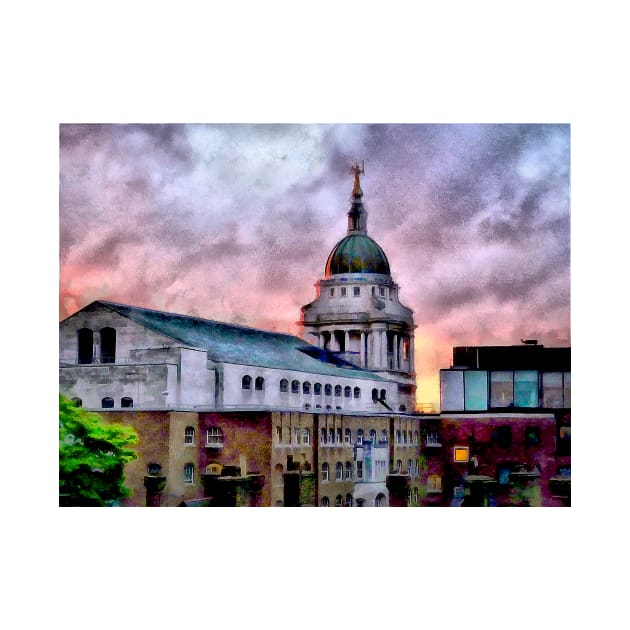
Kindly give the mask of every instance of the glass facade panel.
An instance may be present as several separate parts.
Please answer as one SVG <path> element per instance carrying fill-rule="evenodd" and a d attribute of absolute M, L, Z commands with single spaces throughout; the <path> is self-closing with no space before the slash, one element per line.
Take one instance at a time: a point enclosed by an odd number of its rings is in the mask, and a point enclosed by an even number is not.
<path fill-rule="evenodd" d="M 507 407 L 513 404 L 513 371 L 497 371 L 491 372 L 490 381 L 490 390 L 491 394 L 490 407 Z"/>
<path fill-rule="evenodd" d="M 464 371 L 465 387 L 465 410 L 487 410 L 488 406 L 488 396 L 487 371 Z"/>
<path fill-rule="evenodd" d="M 440 373 L 440 388 L 441 410 L 446 410 L 455 411 L 464 409 L 464 372 L 460 370 L 442 370 Z"/>
<path fill-rule="evenodd" d="M 571 372 L 564 372 L 564 386 L 563 390 L 564 396 L 564 408 L 571 408 Z"/>
<path fill-rule="evenodd" d="M 548 372 L 542 374 L 543 398 L 543 407 L 554 408 L 563 408 L 563 399 L 562 372 Z"/>
<path fill-rule="evenodd" d="M 516 371 L 514 374 L 514 403 L 516 407 L 538 407 L 538 371 Z"/>

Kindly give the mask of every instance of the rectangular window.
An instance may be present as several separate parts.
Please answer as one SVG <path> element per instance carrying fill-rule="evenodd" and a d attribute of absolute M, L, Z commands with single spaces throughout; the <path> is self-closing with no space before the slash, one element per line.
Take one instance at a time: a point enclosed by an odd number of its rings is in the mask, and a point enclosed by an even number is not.
<path fill-rule="evenodd" d="M 540 429 L 537 427 L 526 427 L 525 438 L 525 442 L 526 446 L 535 446 L 540 444 Z"/>
<path fill-rule="evenodd" d="M 353 287 L 353 295 L 356 297 L 360 296 L 360 287 Z"/>
<path fill-rule="evenodd" d="M 512 443 L 512 431 L 510 426 L 499 426 L 496 431 L 496 442 L 498 446 L 503 448 L 507 448 L 511 447 Z"/>
<path fill-rule="evenodd" d="M 488 394 L 487 371 L 464 371 L 465 387 L 465 410 L 488 410 Z"/>
<path fill-rule="evenodd" d="M 301 429 L 299 428 L 295 428 L 294 431 L 294 443 L 296 444 L 300 444 L 301 442 Z"/>
<path fill-rule="evenodd" d="M 563 377 L 564 375 L 564 385 L 563 389 L 564 399 L 564 408 L 571 408 L 571 372 L 564 372 Z"/>
<path fill-rule="evenodd" d="M 538 407 L 538 371 L 516 371 L 514 374 L 514 405 L 517 407 L 529 407 L 531 408 Z"/>
<path fill-rule="evenodd" d="M 469 447 L 454 447 L 454 462 L 459 463 L 465 463 L 469 461 Z"/>
<path fill-rule="evenodd" d="M 357 479 L 362 479 L 363 477 L 363 462 L 361 461 L 357 461 L 356 464 L 357 475 Z"/>
<path fill-rule="evenodd" d="M 503 465 L 498 467 L 497 478 L 499 485 L 507 485 L 510 483 L 511 465 Z"/>
<path fill-rule="evenodd" d="M 380 291 L 380 296 L 383 297 L 385 296 L 385 289 L 384 287 L 380 287 L 379 293 Z"/>
<path fill-rule="evenodd" d="M 513 394 L 514 387 L 513 380 L 514 375 L 512 371 L 497 371 L 490 374 L 490 388 L 491 396 L 490 407 L 508 407 L 514 404 Z"/>
<path fill-rule="evenodd" d="M 441 409 L 449 411 L 459 411 L 464 409 L 464 394 L 463 371 L 459 370 L 440 370 L 440 387 Z"/>
<path fill-rule="evenodd" d="M 548 372 L 542 374 L 543 400 L 543 407 L 552 408 L 563 408 L 563 374 L 560 372 Z"/>
<path fill-rule="evenodd" d="M 330 296 L 333 297 L 334 295 L 334 288 L 330 288 Z"/>
<path fill-rule="evenodd" d="M 347 295 L 347 288 L 345 287 L 341 287 L 340 292 L 341 290 L 341 296 L 344 297 Z"/>

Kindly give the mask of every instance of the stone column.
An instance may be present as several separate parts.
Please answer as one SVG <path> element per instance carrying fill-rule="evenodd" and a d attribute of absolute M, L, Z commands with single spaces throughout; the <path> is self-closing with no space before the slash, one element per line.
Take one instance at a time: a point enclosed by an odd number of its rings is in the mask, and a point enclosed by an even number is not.
<path fill-rule="evenodd" d="M 344 334 L 345 334 L 345 352 L 348 353 L 350 349 L 350 331 L 346 330 Z"/>
<path fill-rule="evenodd" d="M 364 331 L 360 331 L 360 366 L 362 367 L 366 367 L 365 343 L 366 336 Z"/>
<path fill-rule="evenodd" d="M 383 329 L 381 332 L 381 364 L 384 369 L 388 369 L 387 352 L 387 330 Z"/>

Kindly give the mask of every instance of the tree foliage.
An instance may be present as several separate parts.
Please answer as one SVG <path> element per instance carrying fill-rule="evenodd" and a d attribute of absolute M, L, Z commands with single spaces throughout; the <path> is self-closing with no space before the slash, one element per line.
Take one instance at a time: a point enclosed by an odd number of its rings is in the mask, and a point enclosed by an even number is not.
<path fill-rule="evenodd" d="M 130 490 L 124 486 L 123 464 L 138 458 L 132 447 L 138 443 L 138 435 L 132 427 L 115 424 L 107 424 L 98 415 L 76 407 L 72 401 L 60 394 L 59 399 L 59 429 L 60 449 L 59 453 L 60 499 L 60 506 L 105 506 L 129 496 Z"/>

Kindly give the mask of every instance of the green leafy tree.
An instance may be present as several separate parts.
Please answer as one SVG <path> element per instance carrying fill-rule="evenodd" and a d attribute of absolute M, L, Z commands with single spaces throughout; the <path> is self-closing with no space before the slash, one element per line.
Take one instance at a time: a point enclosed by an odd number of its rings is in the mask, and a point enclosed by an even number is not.
<path fill-rule="evenodd" d="M 60 394 L 59 399 L 59 427 L 60 449 L 59 453 L 60 499 L 60 506 L 103 506 L 110 505 L 130 495 L 129 489 L 124 486 L 123 464 L 138 458 L 132 447 L 138 443 L 138 435 L 132 427 L 115 424 L 107 424 L 98 415 L 76 407 L 72 401 Z"/>

